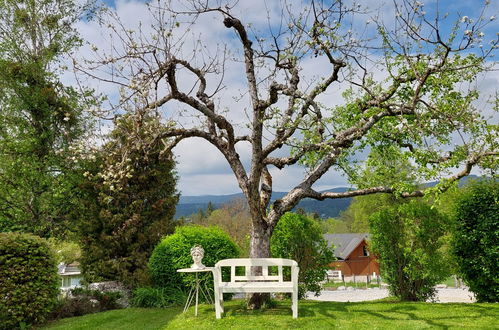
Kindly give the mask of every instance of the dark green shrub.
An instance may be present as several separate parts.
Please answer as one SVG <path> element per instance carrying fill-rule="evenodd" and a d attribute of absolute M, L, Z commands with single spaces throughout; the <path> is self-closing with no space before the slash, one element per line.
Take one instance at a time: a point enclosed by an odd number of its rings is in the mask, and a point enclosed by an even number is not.
<path fill-rule="evenodd" d="M 380 268 L 384 281 L 389 284 L 390 293 L 404 301 L 425 301 L 434 297 L 435 291 L 435 286 L 450 275 L 450 265 L 449 258 L 444 249 L 445 235 L 449 228 L 448 218 L 438 213 L 438 211 L 422 201 L 413 200 L 410 202 L 385 208 L 369 217 L 370 233 L 370 246 L 372 250 L 378 257 L 380 264 Z"/>
<path fill-rule="evenodd" d="M 99 312 L 99 308 L 98 304 L 92 301 L 89 297 L 85 296 L 77 296 L 75 297 L 65 297 L 61 299 L 51 315 L 50 319 L 58 319 L 85 315 Z"/>
<path fill-rule="evenodd" d="M 43 322 L 56 304 L 59 291 L 60 280 L 58 276 L 55 258 L 45 240 L 31 234 L 11 233 L 0 233 L 0 329 L 14 329 Z"/>
<path fill-rule="evenodd" d="M 145 287 L 136 289 L 133 293 L 132 304 L 134 307 L 157 308 L 162 308 L 169 307 L 175 305 L 180 305 L 185 303 L 186 299 L 186 294 L 182 291 L 177 289 L 167 288 L 163 288 Z"/>
<path fill-rule="evenodd" d="M 193 274 L 183 274 L 177 273 L 177 269 L 190 267 L 193 263 L 190 253 L 190 249 L 195 245 L 200 245 L 205 249 L 205 254 L 202 261 L 205 266 L 213 266 L 219 260 L 238 257 L 240 252 L 237 246 L 225 232 L 219 228 L 215 227 L 187 226 L 182 227 L 177 227 L 175 233 L 166 237 L 157 245 L 153 252 L 149 262 L 149 267 L 152 279 L 156 286 L 170 288 L 175 288 L 187 291 L 189 289 L 193 279 Z M 211 274 L 202 274 L 198 275 L 212 282 Z"/>
<path fill-rule="evenodd" d="M 66 296 L 59 301 L 59 304 L 52 314 L 52 319 L 56 319 L 83 315 L 121 308 L 117 301 L 123 296 L 121 292 L 102 292 L 98 290 L 91 290 L 83 288 L 76 288 L 69 291 Z"/>
<path fill-rule="evenodd" d="M 456 225 L 453 237 L 452 249 L 456 259 L 458 268 L 461 276 L 469 286 L 470 290 L 475 293 L 478 302 L 499 302 L 499 296 L 499 182 L 495 181 L 476 183 L 466 190 L 458 202 L 456 212 Z"/>
<path fill-rule="evenodd" d="M 318 295 L 321 289 L 320 283 L 324 280 L 329 264 L 335 260 L 333 250 L 327 246 L 327 242 L 323 237 L 322 231 L 320 225 L 312 219 L 302 214 L 290 213 L 286 213 L 279 221 L 273 233 L 271 240 L 271 251 L 272 257 L 293 259 L 298 262 L 300 268 L 299 279 L 299 295 L 301 299 L 308 290 L 314 292 Z"/>

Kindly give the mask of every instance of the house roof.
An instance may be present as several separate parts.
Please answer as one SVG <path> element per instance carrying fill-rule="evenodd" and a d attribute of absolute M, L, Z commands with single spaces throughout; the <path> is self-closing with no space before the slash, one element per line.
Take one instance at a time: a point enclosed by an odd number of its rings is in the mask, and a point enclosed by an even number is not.
<path fill-rule="evenodd" d="M 368 238 L 368 233 L 349 233 L 347 234 L 325 234 L 324 237 L 327 241 L 329 246 L 334 245 L 335 249 L 334 248 L 334 253 L 337 258 L 345 260 L 362 241 Z"/>
<path fill-rule="evenodd" d="M 81 270 L 79 268 L 79 263 L 75 262 L 68 265 L 61 263 L 58 266 L 58 271 L 59 275 L 64 276 L 76 275 L 80 275 L 81 274 Z"/>

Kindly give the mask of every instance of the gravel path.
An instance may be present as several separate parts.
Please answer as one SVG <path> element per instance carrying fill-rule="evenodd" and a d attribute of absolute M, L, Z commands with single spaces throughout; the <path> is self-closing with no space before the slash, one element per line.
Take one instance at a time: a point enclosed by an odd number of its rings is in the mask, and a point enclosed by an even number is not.
<path fill-rule="evenodd" d="M 375 300 L 385 298 L 389 295 L 387 289 L 360 289 L 356 290 L 328 291 L 322 291 L 320 296 L 316 297 L 310 292 L 307 299 L 311 300 L 326 301 L 351 302 L 355 302 Z M 444 303 L 453 302 L 470 303 L 475 302 L 474 295 L 466 288 L 446 288 L 444 289 L 437 289 L 437 302 Z"/>

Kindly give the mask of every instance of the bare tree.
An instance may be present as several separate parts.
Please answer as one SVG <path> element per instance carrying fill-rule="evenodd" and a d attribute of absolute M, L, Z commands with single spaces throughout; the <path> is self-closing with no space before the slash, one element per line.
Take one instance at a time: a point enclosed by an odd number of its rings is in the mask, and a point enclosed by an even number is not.
<path fill-rule="evenodd" d="M 395 193 L 402 196 L 422 196 L 427 192 L 393 180 L 380 180 L 399 171 L 390 159 L 404 158 L 409 164 L 412 177 L 419 180 L 440 179 L 442 183 L 431 191 L 446 189 L 449 183 L 468 175 L 474 166 L 497 167 L 497 128 L 474 106 L 479 94 L 471 87 L 479 74 L 487 69 L 487 58 L 497 47 L 497 39 L 481 47 L 482 32 L 492 18 L 485 18 L 484 13 L 474 21 L 464 15 L 445 33 L 441 27 L 445 19 L 437 13 L 426 13 L 421 3 L 408 1 L 394 3 L 394 22 L 387 26 L 374 15 L 367 15 L 359 5 L 348 7 L 341 1 L 313 1 L 298 8 L 283 3 L 276 18 L 269 10 L 267 26 L 249 24 L 234 15 L 238 5 L 199 0 L 190 0 L 186 6 L 164 0 L 148 4 L 153 22 L 151 30 L 145 25 L 137 31 L 128 31 L 115 12 L 109 10 L 103 22 L 110 29 L 113 42 L 110 50 L 96 51 L 98 58 L 78 68 L 91 76 L 121 85 L 121 99 L 115 108 L 142 114 L 154 112 L 170 124 L 168 132 L 150 132 L 165 142 L 165 153 L 184 139 L 196 137 L 206 140 L 218 149 L 229 164 L 248 203 L 252 221 L 250 257 L 269 257 L 270 238 L 279 218 L 305 198 L 323 199 L 349 197 L 377 193 Z M 297 164 L 306 167 L 306 173 L 284 197 L 272 201 L 272 166 L 280 170 Z M 343 172 L 355 188 L 342 193 L 316 191 L 314 184 L 331 169 Z M 237 105 L 231 105 L 223 96 L 227 75 L 238 66 L 243 68 L 245 86 Z M 205 34 L 195 34 L 201 21 L 208 17 L 233 32 L 225 44 L 204 40 Z M 251 145 L 251 163 L 244 164 L 236 146 L 242 144 Z M 323 64 L 319 75 L 311 77 L 305 66 L 312 61 Z M 357 155 L 369 150 L 377 152 L 378 157 L 368 158 L 364 164 Z M 369 16 L 371 21 L 367 27 L 354 18 Z M 365 175 L 364 166 L 369 166 L 372 174 L 380 170 L 384 175 Z M 249 303 L 258 308 L 261 296 L 255 295 Z M 244 125 L 238 125 L 242 118 L 248 118 Z M 216 25 L 212 23 L 213 29 L 223 35 Z"/>

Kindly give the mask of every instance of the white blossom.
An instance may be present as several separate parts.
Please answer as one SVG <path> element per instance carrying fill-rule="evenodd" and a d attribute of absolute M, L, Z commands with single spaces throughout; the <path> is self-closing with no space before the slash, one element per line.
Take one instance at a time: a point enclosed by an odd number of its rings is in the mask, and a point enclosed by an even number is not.
<path fill-rule="evenodd" d="M 465 30 L 464 33 L 465 35 L 470 36 L 472 35 L 472 31 L 470 30 Z"/>
<path fill-rule="evenodd" d="M 461 18 L 461 22 L 465 23 L 468 22 L 469 22 L 469 17 L 468 16 L 464 16 Z"/>

